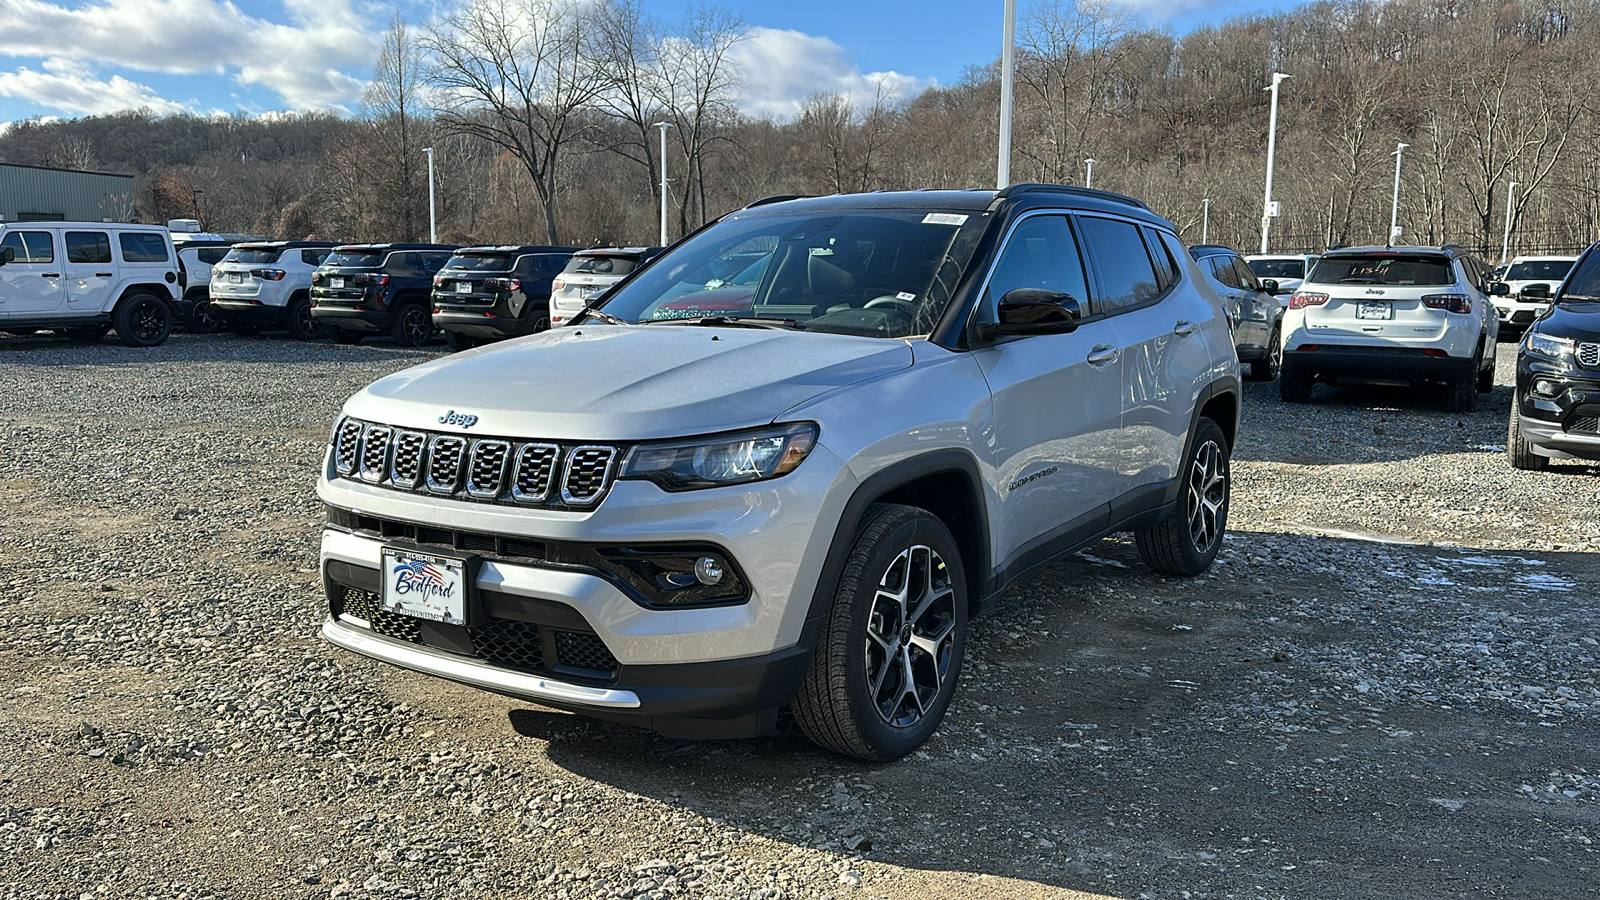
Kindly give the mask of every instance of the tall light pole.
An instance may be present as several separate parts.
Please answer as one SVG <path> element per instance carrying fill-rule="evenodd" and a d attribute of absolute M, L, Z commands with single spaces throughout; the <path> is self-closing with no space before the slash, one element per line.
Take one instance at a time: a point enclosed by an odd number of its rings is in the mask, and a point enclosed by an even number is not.
<path fill-rule="evenodd" d="M 1395 239 L 1399 235 L 1397 230 L 1398 200 L 1400 187 L 1401 163 L 1403 152 L 1410 145 L 1400 141 L 1394 154 L 1396 160 L 1391 217 L 1391 221 L 1389 229 L 1388 245 L 1392 246 Z"/>
<path fill-rule="evenodd" d="M 1010 183 L 1009 165 L 1011 153 L 1011 132 L 1013 107 L 1015 8 L 1015 0 L 1005 0 L 1004 11 L 1002 64 L 1002 92 L 999 119 L 999 141 L 997 171 L 997 190 L 1004 190 Z"/>
<path fill-rule="evenodd" d="M 667 129 L 673 127 L 671 122 L 662 121 L 654 124 L 660 131 L 660 151 L 661 177 L 660 192 L 661 196 L 660 245 L 664 247 L 668 244 L 668 184 L 666 155 L 667 151 Z"/>
<path fill-rule="evenodd" d="M 428 167 L 429 213 L 430 229 L 430 243 L 437 243 L 435 192 L 434 161 L 434 148 L 424 148 L 423 152 L 427 155 Z"/>
<path fill-rule="evenodd" d="M 1084 160 L 1086 168 L 1086 175 L 1085 186 L 1092 189 L 1092 181 L 1093 167 L 1095 160 L 1092 158 L 1088 158 Z"/>
<path fill-rule="evenodd" d="M 1271 103 L 1269 119 L 1268 145 L 1263 209 L 1262 213 L 1260 253 L 1264 254 L 1268 253 L 1272 213 L 1272 186 L 1275 151 L 1275 140 L 1276 122 L 1279 94 L 1279 87 L 1282 81 L 1292 76 L 1274 72 L 1272 83 L 1268 89 L 1271 94 Z"/>
<path fill-rule="evenodd" d="M 1208 244 L 1209 207 L 1210 203 L 1210 198 L 1204 198 L 1202 202 L 1203 208 L 1202 234 L 1200 244 Z"/>
<path fill-rule="evenodd" d="M 1520 183 L 1512 181 L 1508 185 L 1506 213 L 1501 257 L 1499 262 L 1504 263 L 1508 261 L 1509 245 L 1509 235 L 1511 226 L 1514 190 Z"/>

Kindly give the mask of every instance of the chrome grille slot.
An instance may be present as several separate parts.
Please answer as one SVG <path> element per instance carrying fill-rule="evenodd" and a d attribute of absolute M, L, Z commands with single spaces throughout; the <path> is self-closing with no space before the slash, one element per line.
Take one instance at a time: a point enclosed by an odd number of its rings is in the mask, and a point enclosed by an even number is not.
<path fill-rule="evenodd" d="M 1594 416 L 1575 416 L 1568 420 L 1565 429 L 1567 433 L 1593 434 L 1600 433 L 1600 417 Z"/>
<path fill-rule="evenodd" d="M 573 449 L 568 459 L 562 482 L 561 497 L 568 504 L 584 506 L 595 503 L 606 490 L 616 452 L 615 448 L 607 446 L 580 446 Z"/>
<path fill-rule="evenodd" d="M 517 452 L 515 469 L 511 492 L 513 498 L 519 502 L 542 503 L 549 499 L 552 483 L 560 453 L 559 446 L 552 444 L 529 443 L 525 445 Z"/>
<path fill-rule="evenodd" d="M 1576 347 L 1576 359 L 1581 367 L 1593 369 L 1600 369 L 1600 343 L 1579 343 Z"/>
<path fill-rule="evenodd" d="M 432 491 L 438 493 L 453 493 L 460 488 L 466 453 L 466 440 L 460 437 L 445 435 L 440 435 L 433 438 L 430 446 L 427 471 L 427 487 Z"/>
<path fill-rule="evenodd" d="M 396 487 L 413 490 L 421 486 L 423 478 L 423 452 L 427 443 L 427 436 L 420 432 L 400 432 L 395 436 L 390 471 L 390 481 Z"/>
<path fill-rule="evenodd" d="M 364 429 L 361 443 L 360 466 L 360 476 L 361 480 L 373 483 L 381 482 L 388 470 L 390 443 L 393 432 L 388 426 L 368 424 Z"/>
<path fill-rule="evenodd" d="M 356 420 L 346 419 L 339 427 L 335 441 L 335 465 L 337 473 L 348 476 L 354 473 L 357 466 L 359 447 L 364 424 Z"/>
<path fill-rule="evenodd" d="M 493 499 L 501 493 L 511 455 L 511 447 L 508 442 L 499 440 L 479 440 L 473 445 L 467 483 L 467 491 L 470 496 L 480 499 Z"/>

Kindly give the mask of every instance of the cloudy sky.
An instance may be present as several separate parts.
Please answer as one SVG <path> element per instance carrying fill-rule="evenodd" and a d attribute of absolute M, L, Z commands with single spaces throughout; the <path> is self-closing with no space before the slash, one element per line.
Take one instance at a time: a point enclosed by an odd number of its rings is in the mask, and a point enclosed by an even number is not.
<path fill-rule="evenodd" d="M 424 23 L 454 0 L 0 0 L 0 124 L 35 116 L 74 117 L 145 107 L 159 113 L 243 113 L 250 116 L 285 110 L 354 111 L 375 61 L 379 36 L 396 8 L 412 24 Z M 744 70 L 746 111 L 782 118 L 792 115 L 806 96 L 818 90 L 868 96 L 879 81 L 908 94 L 928 85 L 954 83 L 968 67 L 995 60 L 1001 45 L 1002 0 L 712 0 L 713 4 L 742 13 L 752 27 L 751 38 L 738 47 L 737 58 Z M 1122 0 L 1149 24 L 1182 32 L 1201 24 L 1285 4 L 1280 0 Z M 690 0 L 644 0 L 650 12 L 669 21 L 681 17 Z M 1018 0 L 1023 15 L 1034 4 L 1060 0 Z"/>

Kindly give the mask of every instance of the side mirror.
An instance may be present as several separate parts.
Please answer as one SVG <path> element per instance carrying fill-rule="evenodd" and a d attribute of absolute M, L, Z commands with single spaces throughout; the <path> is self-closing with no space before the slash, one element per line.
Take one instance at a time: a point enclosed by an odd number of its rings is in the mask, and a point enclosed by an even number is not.
<path fill-rule="evenodd" d="M 14 247 L 7 247 L 0 251 L 0 265 L 8 264 L 14 262 L 16 252 Z"/>
<path fill-rule="evenodd" d="M 1498 282 L 1491 282 L 1488 286 L 1488 293 L 1492 296 L 1508 296 L 1510 292 L 1509 284 Z"/>
<path fill-rule="evenodd" d="M 1276 294 L 1279 288 L 1279 284 L 1277 280 L 1273 279 L 1260 279 L 1261 290 L 1270 294 Z"/>
<path fill-rule="evenodd" d="M 1069 295 L 1039 288 L 1018 288 L 1000 297 L 997 312 L 998 323 L 992 327 L 994 333 L 1017 335 L 1054 334 L 1068 333 L 1076 329 L 1082 316 L 1082 309 L 1079 301 Z"/>
<path fill-rule="evenodd" d="M 1551 287 L 1549 284 L 1541 283 L 1524 286 L 1520 293 L 1523 299 L 1548 300 L 1551 295 Z"/>

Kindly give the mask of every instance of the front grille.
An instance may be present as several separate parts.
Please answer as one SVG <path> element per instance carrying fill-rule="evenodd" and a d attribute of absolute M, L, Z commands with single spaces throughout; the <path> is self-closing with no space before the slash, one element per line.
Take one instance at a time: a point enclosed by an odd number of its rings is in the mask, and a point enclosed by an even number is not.
<path fill-rule="evenodd" d="M 1576 348 L 1576 358 L 1579 365 L 1585 368 L 1600 369 L 1600 343 L 1579 343 Z"/>
<path fill-rule="evenodd" d="M 383 636 L 412 643 L 422 643 L 420 619 L 386 611 L 381 608 L 379 594 L 347 586 L 341 586 L 338 597 L 339 605 L 338 614 L 351 616 L 366 621 L 373 631 Z"/>
<path fill-rule="evenodd" d="M 547 547 L 544 541 L 525 538 L 502 536 L 479 532 L 457 530 L 421 525 L 364 515 L 329 507 L 329 522 L 379 538 L 404 540 L 522 560 L 543 561 L 547 560 Z"/>
<path fill-rule="evenodd" d="M 1574 416 L 1566 422 L 1565 430 L 1569 433 L 1596 434 L 1600 432 L 1600 417 L 1594 416 Z"/>
<path fill-rule="evenodd" d="M 524 670 L 539 671 L 544 669 L 541 629 L 538 625 L 526 622 L 494 618 L 490 618 L 484 625 L 469 628 L 477 657 L 491 663 Z"/>
<path fill-rule="evenodd" d="M 558 662 L 560 666 L 613 674 L 618 666 L 618 662 L 597 635 L 579 632 L 557 631 L 555 635 Z"/>
<path fill-rule="evenodd" d="M 403 430 L 388 425 L 347 419 L 340 423 L 333 442 L 336 473 L 395 490 L 425 492 L 467 500 L 585 510 L 596 506 L 610 488 L 626 448 L 609 445 L 562 445 L 557 443 Z"/>

